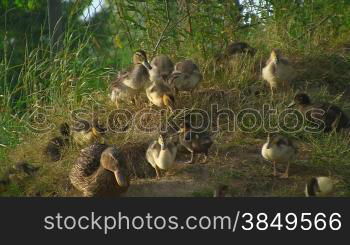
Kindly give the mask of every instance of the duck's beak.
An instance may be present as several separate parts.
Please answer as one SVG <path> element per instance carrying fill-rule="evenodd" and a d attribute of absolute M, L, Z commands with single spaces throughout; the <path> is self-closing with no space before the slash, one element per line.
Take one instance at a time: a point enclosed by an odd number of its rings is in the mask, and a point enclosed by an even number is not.
<path fill-rule="evenodd" d="M 148 61 L 146 60 L 142 62 L 143 66 L 147 67 L 146 68 L 146 69 L 151 70 L 152 68 Z"/>
<path fill-rule="evenodd" d="M 287 108 L 291 108 L 291 107 L 295 106 L 296 103 L 294 101 L 290 103 L 287 107 Z"/>
<path fill-rule="evenodd" d="M 114 173 L 115 177 L 117 182 L 120 187 L 126 187 L 128 186 L 128 182 L 126 177 L 125 176 L 120 170 L 116 170 Z"/>

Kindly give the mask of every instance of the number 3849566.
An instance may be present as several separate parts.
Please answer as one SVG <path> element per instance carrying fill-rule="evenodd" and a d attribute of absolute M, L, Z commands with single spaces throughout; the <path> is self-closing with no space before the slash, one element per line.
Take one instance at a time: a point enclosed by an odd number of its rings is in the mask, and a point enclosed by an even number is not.
<path fill-rule="evenodd" d="M 271 219 L 268 214 L 264 213 L 253 214 L 251 213 L 244 213 L 241 215 L 242 223 L 241 228 L 247 231 L 255 229 L 260 230 L 269 230 L 274 229 L 281 230 L 283 229 L 291 231 L 299 229 L 306 231 L 313 229 L 318 230 L 324 230 L 329 229 L 335 231 L 340 230 L 342 225 L 341 220 L 341 215 L 338 213 L 334 213 L 327 215 L 324 213 L 318 213 L 314 214 L 310 213 L 302 213 L 298 214 L 292 213 L 283 214 L 279 213 L 275 214 Z"/>

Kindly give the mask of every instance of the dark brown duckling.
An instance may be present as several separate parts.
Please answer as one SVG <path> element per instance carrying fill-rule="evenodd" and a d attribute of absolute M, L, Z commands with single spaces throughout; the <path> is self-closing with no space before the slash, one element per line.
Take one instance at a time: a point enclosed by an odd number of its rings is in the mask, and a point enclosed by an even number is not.
<path fill-rule="evenodd" d="M 63 123 L 62 125 L 61 123 L 59 130 L 61 135 L 57 137 L 52 138 L 48 143 L 44 150 L 44 154 L 52 161 L 57 161 L 61 160 L 62 156 L 62 151 L 65 146 L 69 145 L 69 139 L 70 131 L 69 126 L 67 123 Z"/>
<path fill-rule="evenodd" d="M 256 52 L 256 49 L 250 46 L 248 43 L 244 42 L 232 42 L 234 43 L 230 43 L 226 48 L 223 53 L 216 55 L 216 62 L 222 62 L 225 60 L 226 60 L 235 55 L 243 54 L 247 54 L 251 56 L 254 56 Z"/>
<path fill-rule="evenodd" d="M 194 161 L 194 154 L 204 154 L 205 157 L 202 163 L 204 163 L 207 161 L 209 149 L 213 143 L 213 141 L 208 131 L 207 131 L 203 129 L 197 129 L 197 128 L 194 130 L 189 122 L 184 122 L 180 127 L 179 134 L 180 132 L 179 139 L 180 143 L 189 151 L 191 152 L 191 159 L 185 163 L 192 164 Z"/>
<path fill-rule="evenodd" d="M 40 168 L 40 167 L 30 164 L 26 161 L 21 161 L 19 162 L 13 166 L 13 170 L 17 172 L 22 172 L 28 175 L 29 176 L 33 176 Z"/>
<path fill-rule="evenodd" d="M 85 197 L 89 197 L 96 196 L 94 197 L 113 196 L 118 197 L 127 191 L 129 186 L 129 181 L 125 159 L 123 153 L 118 150 L 115 146 L 111 146 L 104 144 L 94 144 L 81 150 L 80 155 L 73 166 L 69 176 L 71 182 L 76 189 L 82 192 Z"/>
<path fill-rule="evenodd" d="M 294 96 L 294 101 L 287 107 L 291 107 L 297 105 L 299 111 L 304 114 L 307 120 L 319 124 L 319 120 L 324 122 L 324 127 L 323 131 L 326 132 L 332 131 L 334 128 L 337 132 L 341 129 L 350 127 L 350 122 L 348 117 L 338 106 L 328 103 L 329 102 L 312 103 L 309 97 L 306 93 L 300 93 Z"/>

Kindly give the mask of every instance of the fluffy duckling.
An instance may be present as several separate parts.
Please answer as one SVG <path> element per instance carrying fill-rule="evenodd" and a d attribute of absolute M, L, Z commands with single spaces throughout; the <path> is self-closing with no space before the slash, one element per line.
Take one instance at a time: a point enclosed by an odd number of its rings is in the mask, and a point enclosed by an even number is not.
<path fill-rule="evenodd" d="M 29 176 L 33 176 L 40 168 L 40 167 L 30 164 L 26 161 L 20 161 L 13 166 L 12 170 L 15 172 L 20 172 L 24 173 Z"/>
<path fill-rule="evenodd" d="M 89 197 L 119 196 L 127 191 L 129 186 L 129 179 L 127 174 L 126 165 L 123 154 L 114 146 L 109 146 L 105 144 L 94 144 L 83 149 L 80 153 L 70 172 L 69 177 L 72 184 L 76 189 L 82 192 L 85 197 Z"/>
<path fill-rule="evenodd" d="M 150 76 L 150 80 L 154 82 L 165 82 L 173 71 L 174 69 L 174 65 L 173 63 L 169 57 L 165 55 L 158 55 L 152 59 L 151 64 L 152 68 L 149 72 Z"/>
<path fill-rule="evenodd" d="M 70 130 L 69 126 L 67 123 L 63 123 L 62 125 L 61 123 L 59 130 L 61 135 L 53 138 L 49 141 L 44 150 L 44 154 L 53 162 L 58 161 L 62 158 L 62 152 L 63 148 L 69 144 Z"/>
<path fill-rule="evenodd" d="M 104 141 L 104 137 L 107 130 L 107 129 L 102 126 L 98 121 L 97 115 L 94 112 L 93 117 L 91 122 L 85 120 L 77 119 L 74 124 L 74 125 L 71 130 L 71 134 L 74 142 L 78 144 L 80 146 L 91 144 L 96 142 L 100 142 Z"/>
<path fill-rule="evenodd" d="M 151 143 L 148 148 L 146 152 L 146 159 L 155 170 L 156 171 L 157 179 L 160 179 L 161 175 L 160 169 L 161 170 L 166 170 L 171 169 L 174 165 L 177 152 L 177 140 L 174 140 L 173 137 L 168 136 L 167 138 L 165 135 L 160 134 L 159 138 Z"/>
<path fill-rule="evenodd" d="M 191 152 L 191 159 L 184 163 L 191 164 L 194 162 L 194 154 L 204 154 L 204 159 L 201 163 L 206 163 L 208 157 L 208 153 L 210 148 L 213 143 L 213 141 L 209 133 L 203 129 L 196 129 L 194 130 L 189 122 L 184 122 L 180 127 L 179 134 L 180 132 L 179 139 L 181 144 L 190 152 Z"/>
<path fill-rule="evenodd" d="M 149 72 L 152 68 L 148 62 L 146 52 L 142 50 L 137 50 L 133 56 L 133 66 L 127 70 L 120 72 L 115 80 L 111 84 L 109 88 L 110 90 L 110 97 L 112 102 L 119 106 L 120 101 L 127 101 L 134 100 L 135 96 L 143 89 L 145 85 L 149 80 L 150 76 L 149 77 Z"/>
<path fill-rule="evenodd" d="M 122 82 L 124 80 L 129 76 L 129 72 L 126 72 L 118 74 L 117 78 L 111 84 L 109 88 L 110 90 L 110 98 L 117 108 L 120 108 L 120 103 L 123 102 L 131 102 L 135 105 L 135 97 L 137 96 L 138 90 L 133 89 L 129 87 Z"/>
<path fill-rule="evenodd" d="M 184 60 L 186 61 L 178 62 L 175 66 L 174 72 L 170 75 L 170 76 L 168 80 L 169 84 L 174 88 L 176 92 L 181 91 L 188 91 L 192 92 L 198 85 L 201 81 L 202 81 L 203 77 L 197 65 L 191 60 Z"/>
<path fill-rule="evenodd" d="M 273 95 L 275 90 L 282 90 L 286 91 L 290 86 L 290 82 L 294 79 L 296 74 L 294 69 L 287 59 L 281 56 L 280 52 L 274 49 L 273 49 L 267 62 L 266 61 L 266 66 L 262 70 L 262 78 L 269 83 L 272 95 Z"/>
<path fill-rule="evenodd" d="M 174 111 L 175 102 L 175 98 L 169 85 L 163 82 L 152 82 L 146 89 L 146 93 L 147 97 L 151 104 L 155 105 L 155 106 L 163 108 L 164 107 L 170 109 L 170 111 Z"/>
<path fill-rule="evenodd" d="M 329 103 L 324 102 L 318 103 L 312 103 L 308 95 L 304 93 L 300 93 L 294 96 L 294 101 L 290 103 L 288 107 L 293 107 L 291 106 L 297 105 L 299 111 L 304 114 L 307 119 L 317 123 L 316 120 L 320 120 L 324 122 L 324 132 L 328 132 L 334 129 L 338 131 L 343 128 L 350 128 L 350 122 L 348 116 L 338 107 Z"/>
<path fill-rule="evenodd" d="M 244 42 L 232 42 L 234 43 L 230 43 L 226 48 L 223 53 L 216 56 L 216 62 L 222 62 L 228 59 L 233 56 L 243 54 L 247 54 L 251 56 L 254 56 L 256 52 L 256 49 L 250 46 L 248 43 Z"/>
<path fill-rule="evenodd" d="M 124 72 L 122 83 L 135 90 L 138 90 L 143 88 L 146 83 L 149 79 L 149 72 L 152 68 L 148 61 L 147 56 L 145 51 L 141 50 L 138 50 L 134 53 L 133 58 L 133 63 L 134 65 L 130 71 L 129 71 L 127 76 L 126 77 Z"/>
<path fill-rule="evenodd" d="M 289 176 L 289 172 L 290 162 L 294 160 L 297 154 L 297 149 L 292 140 L 288 139 L 288 138 L 281 135 L 276 135 L 272 138 L 268 133 L 267 142 L 263 145 L 261 153 L 264 159 L 265 159 L 272 162 L 273 164 L 273 176 L 277 176 L 276 165 L 276 163 L 287 162 L 287 167 L 284 174 L 280 175 L 280 178 L 288 178 Z"/>
<path fill-rule="evenodd" d="M 331 194 L 333 192 L 334 184 L 332 179 L 328 177 L 312 177 L 306 185 L 305 190 L 305 195 L 306 197 L 321 196 L 327 196 Z"/>

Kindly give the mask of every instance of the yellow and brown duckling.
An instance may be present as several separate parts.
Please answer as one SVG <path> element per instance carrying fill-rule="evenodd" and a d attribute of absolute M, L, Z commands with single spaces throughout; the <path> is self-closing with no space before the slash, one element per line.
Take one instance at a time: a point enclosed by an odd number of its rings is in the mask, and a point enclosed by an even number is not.
<path fill-rule="evenodd" d="M 151 82 L 147 88 L 146 89 L 146 94 L 148 99 L 150 103 L 158 107 L 163 108 L 168 108 L 172 112 L 175 108 L 175 98 L 173 94 L 172 90 L 169 85 L 164 82 Z"/>
<path fill-rule="evenodd" d="M 98 197 L 113 196 L 117 197 L 120 196 L 128 190 L 130 184 L 125 159 L 123 155 L 115 146 L 111 146 L 104 144 L 94 144 L 81 150 L 80 154 L 73 166 L 70 172 L 69 177 L 72 184 L 76 189 L 82 192 L 85 197 Z"/>
<path fill-rule="evenodd" d="M 203 77 L 197 65 L 191 60 L 185 60 L 177 63 L 173 72 L 170 76 L 168 80 L 168 82 L 171 86 L 171 87 L 175 89 L 176 93 L 179 91 L 188 91 L 193 92 L 193 91 L 199 84 L 203 79 Z"/>
<path fill-rule="evenodd" d="M 93 113 L 92 120 L 93 121 L 84 120 L 80 119 L 76 119 L 72 128 L 71 129 L 71 135 L 73 139 L 74 142 L 80 146 L 83 146 L 98 142 L 103 143 L 105 139 L 105 135 L 107 131 L 107 130 L 104 126 L 99 123 L 98 119 L 97 114 Z"/>
<path fill-rule="evenodd" d="M 350 127 L 350 122 L 348 117 L 340 108 L 335 105 L 328 103 L 329 102 L 312 103 L 308 95 L 304 93 L 300 93 L 295 95 L 294 99 L 288 107 L 297 106 L 299 111 L 305 116 L 307 120 L 317 123 L 324 122 L 323 128 L 324 132 L 328 132 L 334 130 L 338 131 L 341 129 Z"/>
<path fill-rule="evenodd" d="M 68 124 L 66 123 L 62 123 L 59 128 L 60 134 L 60 136 L 55 137 L 51 139 L 50 139 L 44 150 L 44 154 L 51 160 L 49 161 L 57 161 L 61 160 L 62 156 L 62 152 L 64 148 L 68 145 L 69 145 L 70 133 L 70 129 Z"/>
<path fill-rule="evenodd" d="M 274 91 L 287 91 L 291 84 L 290 84 L 295 77 L 296 73 L 294 69 L 290 63 L 286 58 L 281 55 L 280 51 L 273 49 L 268 60 L 267 60 L 266 65 L 262 70 L 262 78 L 267 81 L 270 87 L 272 95 L 274 94 Z"/>
<path fill-rule="evenodd" d="M 329 177 L 319 176 L 321 177 L 312 177 L 306 185 L 305 188 L 305 196 L 308 197 L 325 196 L 329 196 L 334 190 L 334 184 L 333 180 Z"/>
<path fill-rule="evenodd" d="M 191 159 L 185 163 L 191 164 L 195 162 L 194 155 L 197 154 L 204 154 L 204 158 L 202 162 L 202 163 L 206 163 L 208 156 L 209 150 L 213 143 L 213 141 L 209 132 L 204 129 L 200 128 L 198 128 L 194 129 L 189 122 L 185 122 L 181 124 L 179 132 L 179 140 L 182 145 L 191 153 Z"/>
<path fill-rule="evenodd" d="M 168 77 L 170 76 L 174 69 L 174 65 L 170 58 L 168 56 L 164 55 L 158 55 L 152 59 L 151 64 L 152 69 L 148 71 L 150 75 L 150 80 L 154 82 L 163 82 L 167 81 Z"/>
<path fill-rule="evenodd" d="M 161 170 L 168 170 L 172 168 L 174 166 L 177 153 L 177 141 L 176 137 L 172 136 L 168 136 L 163 134 L 160 134 L 158 140 L 153 141 L 149 146 L 146 152 L 146 159 L 155 170 L 156 172 L 157 179 L 160 179 L 161 175 Z"/>
<path fill-rule="evenodd" d="M 125 101 L 129 102 L 130 101 L 134 101 L 136 96 L 141 92 L 145 85 L 149 80 L 150 77 L 149 72 L 152 68 L 147 59 L 146 51 L 141 50 L 137 50 L 133 56 L 133 66 L 128 69 L 119 73 L 116 79 L 111 83 L 110 88 L 110 97 L 112 102 L 118 107 L 120 102 Z"/>
<path fill-rule="evenodd" d="M 261 152 L 263 158 L 273 163 L 273 176 L 277 176 L 276 164 L 279 163 L 288 163 L 284 174 L 280 175 L 280 178 L 289 178 L 289 171 L 290 163 L 295 160 L 297 153 L 297 148 L 292 140 L 284 136 L 280 135 L 276 135 L 272 136 L 268 133 L 267 142 L 263 146 Z"/>

